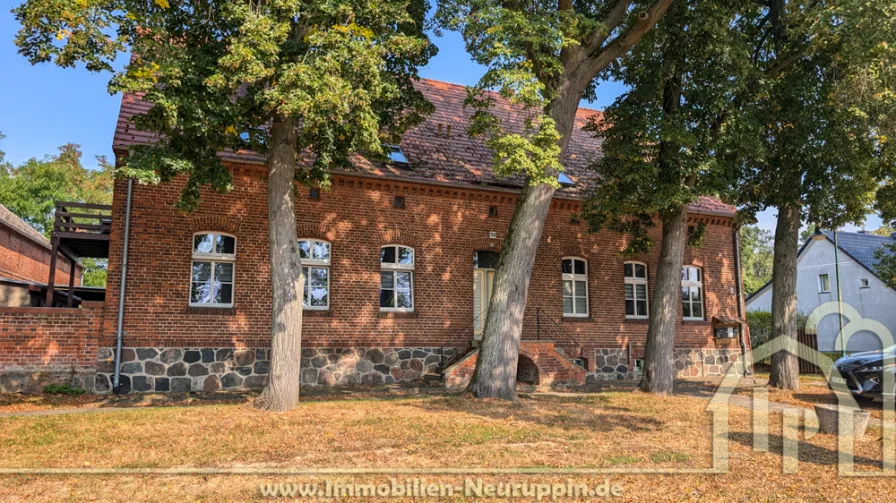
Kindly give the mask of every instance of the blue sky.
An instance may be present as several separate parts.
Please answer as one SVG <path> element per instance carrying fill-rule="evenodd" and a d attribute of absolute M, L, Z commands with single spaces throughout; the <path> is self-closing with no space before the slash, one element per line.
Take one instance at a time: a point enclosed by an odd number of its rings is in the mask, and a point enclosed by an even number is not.
<path fill-rule="evenodd" d="M 6 152 L 7 161 L 18 164 L 32 158 L 54 153 L 59 146 L 68 143 L 81 144 L 86 166 L 91 166 L 96 155 L 105 155 L 112 161 L 111 145 L 120 102 L 120 96 L 108 94 L 106 87 L 109 75 L 92 73 L 82 69 L 62 69 L 50 64 L 32 65 L 18 54 L 13 41 L 18 25 L 10 11 L 18 1 L 0 0 L 0 67 L 3 76 L 0 80 L 0 130 L 6 137 L 0 144 L 0 150 Z M 467 57 L 461 37 L 454 33 L 446 33 L 444 37 L 434 39 L 441 51 L 420 74 L 424 77 L 467 85 L 475 84 L 485 70 Z M 625 90 L 623 85 L 613 82 L 606 82 L 599 85 L 597 101 L 585 106 L 603 109 Z M 776 219 L 774 212 L 767 211 L 759 215 L 759 226 L 773 231 Z M 880 220 L 873 215 L 865 225 L 870 229 L 878 228 Z M 851 225 L 847 230 L 856 229 Z"/>

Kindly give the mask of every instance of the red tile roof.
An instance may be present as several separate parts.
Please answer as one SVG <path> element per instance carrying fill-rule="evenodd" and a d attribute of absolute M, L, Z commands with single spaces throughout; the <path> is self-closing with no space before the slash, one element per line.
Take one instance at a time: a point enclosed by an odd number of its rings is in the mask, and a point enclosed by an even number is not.
<path fill-rule="evenodd" d="M 471 138 L 465 133 L 473 110 L 463 108 L 466 95 L 465 86 L 421 78 L 417 87 L 435 107 L 435 111 L 420 125 L 407 131 L 402 140 L 401 147 L 409 162 L 410 169 L 372 162 L 359 156 L 352 161 L 357 171 L 368 175 L 424 182 L 437 182 L 469 186 L 502 187 L 516 189 L 522 187 L 523 177 L 519 175 L 500 179 L 493 172 L 491 154 L 483 138 Z M 559 189 L 559 195 L 567 197 L 581 197 L 595 175 L 587 166 L 601 155 L 601 141 L 581 129 L 591 116 L 602 117 L 602 111 L 581 108 L 577 111 L 576 122 L 564 162 L 565 172 L 577 185 Z M 155 134 L 135 129 L 130 120 L 133 116 L 147 111 L 151 105 L 134 94 L 125 94 L 123 98 L 112 147 L 118 152 L 132 145 L 153 143 Z M 522 129 L 523 120 L 521 111 L 511 107 L 506 100 L 498 98 L 492 111 L 501 118 L 506 127 Z M 735 213 L 735 209 L 714 198 L 702 197 L 692 207 L 692 212 L 731 215 Z M 262 156 L 249 152 L 221 154 L 225 157 L 243 160 L 263 161 Z"/>

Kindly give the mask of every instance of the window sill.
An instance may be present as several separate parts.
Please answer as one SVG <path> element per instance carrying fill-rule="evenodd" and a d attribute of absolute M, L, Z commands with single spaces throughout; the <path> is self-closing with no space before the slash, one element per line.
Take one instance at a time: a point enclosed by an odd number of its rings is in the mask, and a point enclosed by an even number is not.
<path fill-rule="evenodd" d="M 217 316 L 231 316 L 235 315 L 235 309 L 232 307 L 210 307 L 188 306 L 186 312 L 187 314 L 194 315 Z"/>
<path fill-rule="evenodd" d="M 561 318 L 561 322 L 566 323 L 592 323 L 593 319 L 589 316 L 584 316 L 580 317 L 574 316 L 564 316 Z"/>
<path fill-rule="evenodd" d="M 418 313 L 415 311 L 406 312 L 396 311 L 379 311 L 378 314 L 378 318 L 383 319 L 413 319 L 418 317 Z"/>
<path fill-rule="evenodd" d="M 627 318 L 629 317 L 625 318 L 625 324 L 644 325 L 648 325 L 649 323 L 649 319 L 647 318 Z"/>
<path fill-rule="evenodd" d="M 307 318 L 330 317 L 332 316 L 330 309 L 325 310 L 303 309 L 303 317 Z"/>

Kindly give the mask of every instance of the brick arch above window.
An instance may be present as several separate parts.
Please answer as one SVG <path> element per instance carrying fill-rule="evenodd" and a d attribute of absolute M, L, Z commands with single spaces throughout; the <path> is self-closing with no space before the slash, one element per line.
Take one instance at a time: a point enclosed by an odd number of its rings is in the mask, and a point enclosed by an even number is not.
<path fill-rule="evenodd" d="M 380 231 L 380 245 L 385 246 L 391 244 L 399 244 L 414 248 L 418 251 L 425 246 L 423 240 L 417 231 L 406 231 L 402 232 L 400 229 L 392 228 L 390 229 L 385 229 Z"/>
<path fill-rule="evenodd" d="M 191 229 L 195 232 L 219 232 L 228 233 L 237 237 L 241 226 L 241 222 L 237 220 L 224 216 L 213 215 L 215 216 L 202 216 L 192 217 L 190 220 Z"/>
<path fill-rule="evenodd" d="M 481 250 L 488 251 L 501 252 L 503 247 L 503 238 L 490 238 L 486 237 L 481 237 L 470 241 L 470 252 Z"/>
<path fill-rule="evenodd" d="M 297 224 L 297 239 L 317 239 L 333 243 L 335 239 L 335 232 L 328 226 L 324 224 Z"/>

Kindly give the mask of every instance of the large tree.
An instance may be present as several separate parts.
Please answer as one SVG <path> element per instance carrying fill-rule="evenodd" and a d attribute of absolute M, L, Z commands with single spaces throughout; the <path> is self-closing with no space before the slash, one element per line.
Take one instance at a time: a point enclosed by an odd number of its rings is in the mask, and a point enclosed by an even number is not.
<path fill-rule="evenodd" d="M 727 117 L 732 102 L 744 84 L 743 74 L 749 70 L 749 52 L 743 36 L 733 26 L 740 0 L 680 0 L 674 4 L 655 28 L 609 73 L 614 78 L 630 88 L 607 109 L 601 122 L 589 125 L 602 139 L 603 158 L 595 165 L 597 183 L 583 211 L 591 232 L 605 228 L 628 235 L 626 254 L 644 254 L 655 244 L 648 230 L 658 223 L 661 227 L 661 240 L 649 313 L 644 372 L 640 387 L 646 391 L 665 394 L 673 391 L 673 345 L 682 296 L 681 275 L 684 253 L 689 240 L 698 244 L 705 226 L 696 225 L 688 232 L 688 207 L 701 196 L 716 195 L 731 182 L 716 162 L 718 149 L 736 144 L 725 138 L 729 129 L 722 117 Z M 700 290 L 691 288 L 686 295 L 700 295 Z M 700 313 L 685 312 L 685 316 L 704 316 Z"/>
<path fill-rule="evenodd" d="M 97 169 L 88 169 L 81 163 L 82 153 L 78 144 L 67 144 L 59 147 L 59 154 L 54 156 L 48 155 L 41 159 L 32 158 L 18 166 L 3 163 L 0 156 L 0 200 L 7 208 L 50 239 L 55 217 L 55 201 L 71 201 L 98 204 L 111 204 L 114 167 L 102 156 L 97 156 Z M 106 261 L 89 258 L 80 259 L 85 272 L 82 284 L 86 286 L 106 286 Z"/>
<path fill-rule="evenodd" d="M 503 243 L 476 369 L 470 387 L 475 396 L 515 399 L 516 375 L 523 319 L 534 260 L 552 198 L 558 186 L 557 177 L 565 158 L 580 100 L 595 97 L 598 74 L 627 52 L 661 19 L 673 0 L 564 0 L 549 2 L 523 0 L 503 2 L 491 0 L 445 0 L 440 3 L 437 17 L 440 27 L 461 32 L 473 60 L 487 67 L 487 71 L 470 94 L 468 101 L 475 111 L 470 133 L 484 135 L 494 154 L 495 170 L 499 175 L 523 174 L 525 182 Z M 496 90 L 527 116 L 523 129 L 502 121 L 492 108 L 496 100 L 484 90 Z"/>
<path fill-rule="evenodd" d="M 754 75 L 745 94 L 737 98 L 737 137 L 749 155 L 733 158 L 732 167 L 738 171 L 738 182 L 731 187 L 730 195 L 748 214 L 767 208 L 776 208 L 778 217 L 774 241 L 772 326 L 774 337 L 782 337 L 793 349 L 797 330 L 796 259 L 801 222 L 811 222 L 830 229 L 849 222 L 861 222 L 870 210 L 877 193 L 879 206 L 886 207 L 892 198 L 887 188 L 893 186 L 893 157 L 888 147 L 888 124 L 892 122 L 893 83 L 896 42 L 896 3 L 891 0 L 857 0 L 848 2 L 819 0 L 771 0 L 754 2 L 754 11 L 746 11 L 739 21 L 753 41 Z M 770 384 L 785 389 L 798 389 L 798 361 L 793 350 L 773 355 Z"/>
<path fill-rule="evenodd" d="M 34 63 L 52 61 L 65 68 L 83 63 L 89 71 L 113 71 L 109 91 L 139 92 L 153 107 L 135 120 L 137 126 L 160 135 L 157 144 L 131 148 L 121 173 L 145 182 L 167 182 L 182 174 L 185 184 L 179 206 L 188 211 L 198 206 L 202 185 L 224 192 L 230 188 L 231 176 L 217 154 L 227 149 L 249 149 L 266 155 L 268 174 L 268 212 L 272 297 L 270 380 L 256 404 L 272 410 L 287 410 L 298 404 L 302 318 L 302 276 L 296 240 L 295 181 L 328 185 L 328 170 L 335 165 L 349 165 L 351 153 L 382 155 L 382 142 L 394 142 L 404 129 L 418 122 L 430 106 L 413 86 L 417 67 L 426 63 L 435 50 L 423 33 L 427 0 L 334 1 L 266 0 L 251 2 L 236 0 L 87 0 L 72 2 L 29 0 L 14 11 L 22 27 L 16 38 L 21 53 Z M 115 58 L 129 50 L 131 61 L 115 72 Z"/>

